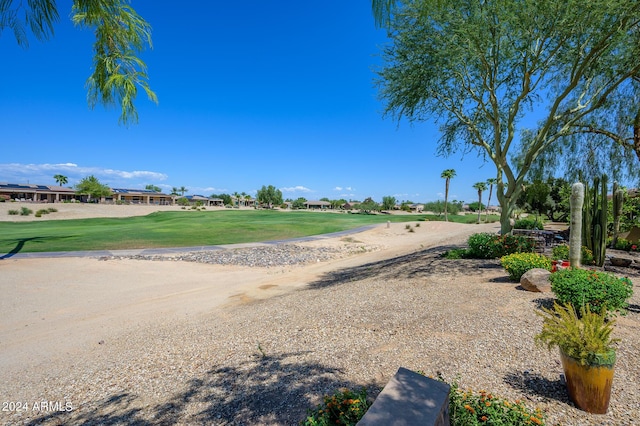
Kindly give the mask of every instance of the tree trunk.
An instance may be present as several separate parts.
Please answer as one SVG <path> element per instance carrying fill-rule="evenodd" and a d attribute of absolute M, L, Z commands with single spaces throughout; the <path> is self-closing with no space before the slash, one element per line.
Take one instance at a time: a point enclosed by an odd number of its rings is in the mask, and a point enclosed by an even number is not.
<path fill-rule="evenodd" d="M 446 178 L 445 189 L 445 199 L 444 212 L 445 222 L 449 221 L 448 220 L 447 208 L 448 204 L 448 200 L 449 184 L 449 178 Z"/>

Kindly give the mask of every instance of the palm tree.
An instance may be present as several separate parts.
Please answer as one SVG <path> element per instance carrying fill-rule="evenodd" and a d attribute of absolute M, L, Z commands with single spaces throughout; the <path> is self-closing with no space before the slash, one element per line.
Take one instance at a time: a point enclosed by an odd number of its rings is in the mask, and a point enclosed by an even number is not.
<path fill-rule="evenodd" d="M 488 207 L 490 206 L 490 202 L 492 194 L 492 190 L 493 186 L 497 183 L 497 179 L 495 178 L 488 178 L 486 182 L 489 186 L 489 192 L 487 205 L 485 217 L 485 223 L 488 219 Z"/>
<path fill-rule="evenodd" d="M 53 176 L 54 180 L 58 183 L 59 186 L 62 186 L 68 183 L 68 179 L 66 176 L 59 174 L 57 174 Z"/>
<path fill-rule="evenodd" d="M 445 221 L 448 221 L 447 211 L 448 197 L 450 180 L 454 177 L 456 176 L 456 171 L 453 169 L 445 169 L 441 174 L 441 178 L 445 178 L 445 194 L 444 209 L 444 213 Z"/>
<path fill-rule="evenodd" d="M 181 194 L 181 196 L 184 196 L 184 193 L 189 191 L 188 190 L 188 189 L 183 186 L 181 186 L 179 190 Z"/>
<path fill-rule="evenodd" d="M 473 189 L 477 189 L 478 193 L 479 200 L 478 211 L 478 218 L 477 222 L 479 225 L 481 219 L 482 193 L 484 191 L 487 189 L 486 182 L 478 182 L 473 185 Z"/>
<path fill-rule="evenodd" d="M 176 195 L 177 197 L 179 190 L 177 187 L 172 187 L 172 190 L 170 195 Z"/>
<path fill-rule="evenodd" d="M 240 199 L 241 195 L 237 191 L 233 193 L 233 197 L 238 208 L 240 207 Z"/>

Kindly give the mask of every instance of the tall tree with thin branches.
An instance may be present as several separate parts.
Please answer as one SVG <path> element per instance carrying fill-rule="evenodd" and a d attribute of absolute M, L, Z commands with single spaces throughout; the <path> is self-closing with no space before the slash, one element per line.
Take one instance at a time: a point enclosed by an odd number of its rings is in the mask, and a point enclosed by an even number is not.
<path fill-rule="evenodd" d="M 438 149 L 439 154 L 448 155 L 457 151 L 476 151 L 496 166 L 496 195 L 501 208 L 501 232 L 508 233 L 511 229 L 510 219 L 526 178 L 533 167 L 539 165 L 545 153 L 554 153 L 575 135 L 582 133 L 596 134 L 606 121 L 600 118 L 610 113 L 616 114 L 621 105 L 630 105 L 629 128 L 640 129 L 640 114 L 635 114 L 638 105 L 628 93 L 634 94 L 640 75 L 640 2 L 624 0 L 590 0 L 587 8 L 584 0 L 542 0 L 531 2 L 512 0 L 449 0 L 373 0 L 373 8 L 378 24 L 387 28 L 390 41 L 383 49 L 383 66 L 379 72 L 380 95 L 386 103 L 386 113 L 398 120 L 420 122 L 432 118 L 440 125 L 442 136 Z M 526 120 L 531 110 L 536 110 L 539 121 L 533 125 Z M 587 148 L 584 139 L 573 138 L 573 142 Z M 612 143 L 602 146 L 615 147 L 620 145 Z M 626 143 L 630 150 L 634 143 Z"/>
<path fill-rule="evenodd" d="M 134 104 L 139 89 L 142 89 L 150 100 L 157 103 L 157 97 L 148 84 L 147 66 L 140 58 L 141 53 L 148 46 L 152 48 L 151 27 L 130 5 L 130 0 L 73 0 L 71 11 L 71 20 L 76 26 L 91 29 L 95 33 L 93 72 L 87 81 L 89 106 L 93 108 L 99 102 L 106 106 L 119 105 L 121 109 L 120 122 L 126 125 L 138 122 L 138 114 Z M 14 34 L 17 44 L 26 48 L 29 44 L 28 31 L 39 40 L 48 40 L 54 33 L 54 27 L 59 18 L 56 0 L 38 0 L 20 1 L 0 1 L 0 35 L 6 28 Z"/>
<path fill-rule="evenodd" d="M 445 179 L 445 190 L 444 211 L 444 215 L 445 221 L 448 221 L 448 216 L 447 212 L 448 200 L 450 181 L 452 178 L 456 176 L 456 171 L 453 169 L 445 169 L 441 174 L 441 178 Z"/>

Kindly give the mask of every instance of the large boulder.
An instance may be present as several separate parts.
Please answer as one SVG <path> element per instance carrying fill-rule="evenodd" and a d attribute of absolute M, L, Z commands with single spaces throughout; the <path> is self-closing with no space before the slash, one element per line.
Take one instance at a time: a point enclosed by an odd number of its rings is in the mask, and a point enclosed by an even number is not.
<path fill-rule="evenodd" d="M 551 292 L 551 284 L 549 278 L 551 274 L 548 270 L 541 268 L 534 268 L 524 273 L 521 278 L 520 283 L 523 288 L 528 291 L 535 292 Z"/>

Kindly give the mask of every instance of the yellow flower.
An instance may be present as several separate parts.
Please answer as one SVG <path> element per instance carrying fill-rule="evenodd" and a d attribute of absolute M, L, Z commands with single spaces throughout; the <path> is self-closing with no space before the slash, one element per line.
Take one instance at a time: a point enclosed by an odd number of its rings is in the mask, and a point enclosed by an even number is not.
<path fill-rule="evenodd" d="M 468 405 L 464 405 L 465 410 L 466 409 L 473 414 L 475 414 L 475 411 L 470 405 L 466 404 Z"/>

